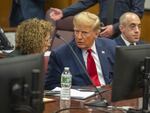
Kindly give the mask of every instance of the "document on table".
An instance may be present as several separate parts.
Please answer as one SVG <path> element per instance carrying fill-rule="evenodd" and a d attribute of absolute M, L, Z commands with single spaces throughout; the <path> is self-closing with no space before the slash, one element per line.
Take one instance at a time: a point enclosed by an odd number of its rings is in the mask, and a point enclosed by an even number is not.
<path fill-rule="evenodd" d="M 55 100 L 51 98 L 45 98 L 44 96 L 43 101 L 44 102 L 54 102 Z"/>
<path fill-rule="evenodd" d="M 71 89 L 71 98 L 81 99 L 85 99 L 94 95 L 95 93 L 96 92 L 84 91 L 80 91 L 76 89 Z M 61 96 L 60 95 L 61 88 L 60 87 L 56 87 L 56 88 L 50 91 L 51 92 L 59 92 L 59 95 L 57 93 L 56 96 Z"/>

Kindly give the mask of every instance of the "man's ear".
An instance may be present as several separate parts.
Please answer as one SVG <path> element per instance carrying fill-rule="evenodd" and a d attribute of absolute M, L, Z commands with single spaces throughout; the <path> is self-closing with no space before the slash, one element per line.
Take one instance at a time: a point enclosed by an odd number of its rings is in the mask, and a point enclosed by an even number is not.
<path fill-rule="evenodd" d="M 123 25 L 119 25 L 119 28 L 121 32 L 123 31 L 124 27 Z"/>
<path fill-rule="evenodd" d="M 100 28 L 98 31 L 97 29 L 96 36 L 98 37 L 100 34 L 100 30 L 101 32 Z"/>

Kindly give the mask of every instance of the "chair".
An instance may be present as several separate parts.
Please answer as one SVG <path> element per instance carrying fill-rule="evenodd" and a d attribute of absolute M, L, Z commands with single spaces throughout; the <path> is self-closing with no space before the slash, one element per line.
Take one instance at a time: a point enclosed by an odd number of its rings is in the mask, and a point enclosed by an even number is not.
<path fill-rule="evenodd" d="M 71 38 L 73 35 L 73 16 L 71 16 L 67 17 L 55 22 L 56 21 L 54 21 L 49 17 L 49 13 L 50 11 L 49 9 L 46 13 L 46 19 L 49 21 L 53 22 L 53 23 L 56 27 L 55 32 L 53 37 L 54 37 L 52 41 L 52 45 L 51 49 L 53 49 L 57 47 L 62 44 L 63 44 L 65 43 L 61 40 L 55 37 L 56 32 L 57 33 L 63 37 L 67 42 L 71 40 L 73 38 Z"/>
<path fill-rule="evenodd" d="M 73 16 L 69 16 L 69 17 L 64 18 L 56 22 L 56 29 L 58 30 L 69 31 L 73 31 Z"/>
<path fill-rule="evenodd" d="M 65 18 L 56 22 L 56 28 L 55 35 L 56 33 L 63 37 L 66 42 L 70 42 L 68 41 L 72 40 L 73 36 L 73 16 L 72 16 Z M 53 41 L 54 41 L 52 46 L 52 50 L 53 49 L 58 46 L 62 44 L 63 44 L 65 43 L 61 40 L 55 37 Z"/>

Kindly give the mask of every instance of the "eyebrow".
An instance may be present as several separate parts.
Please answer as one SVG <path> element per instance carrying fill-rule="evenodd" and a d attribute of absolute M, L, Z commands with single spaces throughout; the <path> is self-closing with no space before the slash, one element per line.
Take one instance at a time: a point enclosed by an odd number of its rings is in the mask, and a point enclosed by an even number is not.
<path fill-rule="evenodd" d="M 141 25 L 141 23 L 137 24 L 135 23 L 131 23 L 128 25 Z"/>
<path fill-rule="evenodd" d="M 82 30 L 74 29 L 74 31 L 81 32 L 86 32 L 87 33 L 91 31 L 86 31 Z"/>

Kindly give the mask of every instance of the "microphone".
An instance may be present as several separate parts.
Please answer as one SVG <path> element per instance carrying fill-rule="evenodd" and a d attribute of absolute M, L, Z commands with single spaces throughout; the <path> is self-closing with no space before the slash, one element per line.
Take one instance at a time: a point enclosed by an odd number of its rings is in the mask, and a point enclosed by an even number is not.
<path fill-rule="evenodd" d="M 101 98 L 100 100 L 97 100 L 93 102 L 85 104 L 89 106 L 103 107 L 107 107 L 108 105 L 108 104 L 107 100 L 102 97 L 101 93 L 109 90 L 106 90 L 102 89 L 104 90 L 100 89 L 100 90 L 95 86 L 88 73 L 86 69 L 83 65 L 79 58 L 75 52 L 70 44 L 66 42 L 62 36 L 57 33 L 55 34 L 56 38 L 61 39 L 69 48 L 77 60 L 79 64 L 87 76 L 91 83 L 94 88 L 95 88 L 96 92 L 98 92 L 98 93 Z"/>

